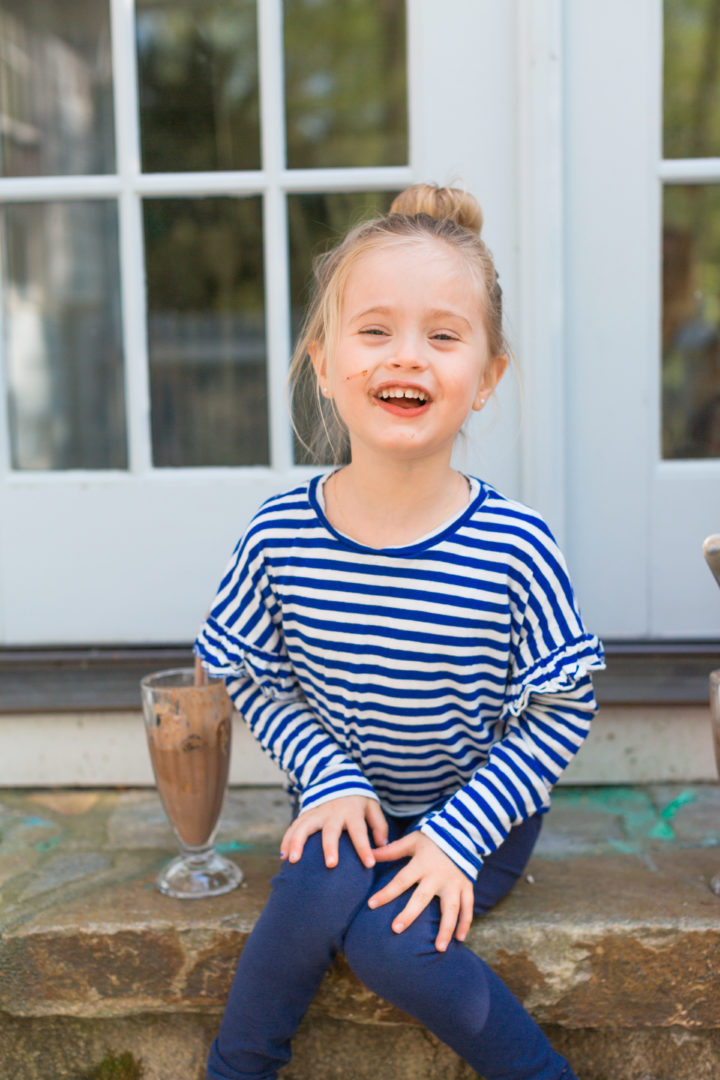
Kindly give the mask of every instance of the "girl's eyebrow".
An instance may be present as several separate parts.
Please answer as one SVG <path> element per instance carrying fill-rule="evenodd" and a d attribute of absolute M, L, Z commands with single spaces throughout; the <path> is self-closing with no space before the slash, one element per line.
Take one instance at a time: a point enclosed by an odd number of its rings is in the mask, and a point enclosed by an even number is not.
<path fill-rule="evenodd" d="M 450 318 L 462 322 L 470 329 L 472 328 L 470 321 L 463 315 L 451 309 L 432 309 L 427 314 L 432 319 L 437 319 Z M 352 323 L 359 321 L 371 315 L 381 315 L 386 316 L 392 313 L 392 308 L 384 305 L 377 305 L 364 310 L 352 316 L 349 321 Z"/>
<path fill-rule="evenodd" d="M 434 319 L 450 318 L 462 322 L 470 329 L 472 329 L 472 324 L 464 315 L 451 309 L 433 309 L 428 314 Z"/>
<path fill-rule="evenodd" d="M 377 306 L 372 306 L 352 316 L 349 321 L 353 322 L 361 320 L 371 315 L 386 315 L 390 314 L 391 310 L 390 306 L 376 305 Z"/>

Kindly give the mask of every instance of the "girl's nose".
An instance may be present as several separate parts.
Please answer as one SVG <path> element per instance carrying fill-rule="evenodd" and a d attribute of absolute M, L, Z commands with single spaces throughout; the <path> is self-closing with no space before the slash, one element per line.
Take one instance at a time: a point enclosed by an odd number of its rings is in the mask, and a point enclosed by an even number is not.
<path fill-rule="evenodd" d="M 405 368 L 415 370 L 427 368 L 427 363 L 422 349 L 418 342 L 411 341 L 400 341 L 392 358 L 388 365 L 394 369 Z"/>

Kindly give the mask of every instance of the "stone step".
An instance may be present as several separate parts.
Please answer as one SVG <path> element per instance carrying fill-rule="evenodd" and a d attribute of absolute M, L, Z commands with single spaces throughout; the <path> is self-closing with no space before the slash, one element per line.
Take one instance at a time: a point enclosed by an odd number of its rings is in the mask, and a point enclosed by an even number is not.
<path fill-rule="evenodd" d="M 219 846 L 242 866 L 246 881 L 237 892 L 209 901 L 175 901 L 157 893 L 153 878 L 175 848 L 155 791 L 0 791 L 0 1080 L 85 1080 L 104 1058 L 129 1054 L 143 1065 L 143 1080 L 202 1080 L 205 1054 L 216 1029 L 239 952 L 265 901 L 287 815 L 286 797 L 276 788 L 242 788 L 229 791 L 218 838 Z M 493 965 L 572 1061 L 581 1080 L 716 1080 L 720 1075 L 720 901 L 708 884 L 720 867 L 720 790 L 714 785 L 655 785 L 646 787 L 564 788 L 558 791 L 526 877 L 497 909 L 474 925 L 467 943 Z M 417 1024 L 367 991 L 340 960 L 330 971 L 296 1038 L 294 1059 L 282 1075 L 289 1080 L 468 1079 L 475 1074 Z"/>

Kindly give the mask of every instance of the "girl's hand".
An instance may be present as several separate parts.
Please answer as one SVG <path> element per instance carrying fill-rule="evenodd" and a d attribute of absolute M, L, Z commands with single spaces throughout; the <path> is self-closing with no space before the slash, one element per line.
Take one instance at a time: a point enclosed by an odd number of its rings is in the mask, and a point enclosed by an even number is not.
<path fill-rule="evenodd" d="M 373 853 L 378 861 L 390 861 L 410 856 L 410 861 L 396 874 L 388 884 L 368 901 L 370 908 L 379 907 L 398 897 L 413 885 L 417 885 L 405 907 L 393 921 L 392 929 L 399 934 L 415 920 L 435 896 L 440 898 L 441 918 L 435 946 L 441 952 L 446 950 L 454 933 L 457 940 L 463 941 L 470 927 L 473 913 L 474 893 L 472 882 L 448 856 L 429 837 L 416 830 Z"/>
<path fill-rule="evenodd" d="M 286 831 L 281 842 L 281 857 L 295 863 L 301 858 L 306 840 L 319 830 L 322 834 L 322 844 L 326 867 L 331 868 L 337 866 L 339 837 L 346 830 L 362 863 L 369 868 L 375 865 L 375 856 L 371 847 L 368 832 L 370 827 L 376 848 L 386 844 L 388 832 L 386 820 L 377 800 L 361 796 L 345 796 L 323 803 L 319 806 L 300 813 Z"/>

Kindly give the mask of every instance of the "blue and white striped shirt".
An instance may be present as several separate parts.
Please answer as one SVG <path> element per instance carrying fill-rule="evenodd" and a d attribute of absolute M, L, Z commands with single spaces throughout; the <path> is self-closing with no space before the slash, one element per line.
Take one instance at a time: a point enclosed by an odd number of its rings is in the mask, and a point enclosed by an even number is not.
<path fill-rule="evenodd" d="M 562 556 L 541 516 L 481 481 L 472 481 L 472 496 L 465 510 L 427 537 L 404 547 L 377 550 L 358 543 L 336 530 L 324 515 L 321 476 L 267 501 L 255 515 L 232 557 L 195 648 L 209 673 L 226 678 L 230 696 L 260 743 L 285 772 L 304 809 L 341 796 L 357 794 L 376 798 L 389 813 L 400 816 L 425 815 L 420 827 L 472 879 L 486 855 L 499 846 L 512 826 L 549 807 L 549 791 L 583 741 L 596 708 L 589 671 L 603 667 L 602 644 L 584 630 Z"/>

